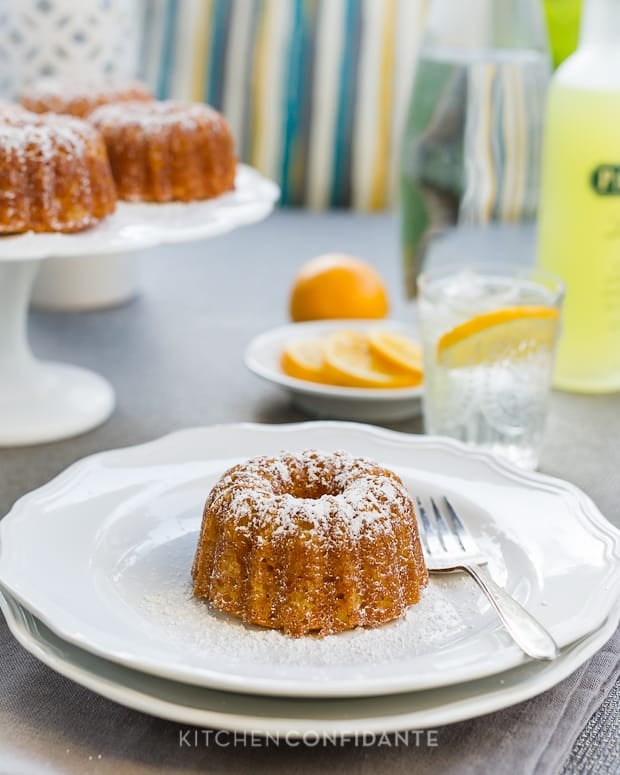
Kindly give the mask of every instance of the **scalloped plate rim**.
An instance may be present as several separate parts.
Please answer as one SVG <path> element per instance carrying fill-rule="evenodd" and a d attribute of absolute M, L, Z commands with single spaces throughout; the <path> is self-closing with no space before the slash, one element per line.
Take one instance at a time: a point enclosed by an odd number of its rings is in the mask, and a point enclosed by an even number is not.
<path fill-rule="evenodd" d="M 415 728 L 427 728 L 462 721 L 499 710 L 531 698 L 550 689 L 577 669 L 607 642 L 617 627 L 617 621 L 610 616 L 599 629 L 567 648 L 565 653 L 552 663 L 523 665 L 521 669 L 534 672 L 533 676 L 517 682 L 517 687 L 506 686 L 506 678 L 519 669 L 502 674 L 499 684 L 485 693 L 480 691 L 481 684 L 494 683 L 499 679 L 495 676 L 470 683 L 471 694 L 468 699 L 459 698 L 436 704 L 430 709 L 388 714 L 379 712 L 373 717 L 361 715 L 362 720 L 351 718 L 292 719 L 281 712 L 278 716 L 247 713 L 248 696 L 228 694 L 225 711 L 206 707 L 172 702 L 158 695 L 127 686 L 127 670 L 132 676 L 138 672 L 106 661 L 62 640 L 61 645 L 81 658 L 95 663 L 95 668 L 77 664 L 66 655 L 62 655 L 28 625 L 26 618 L 37 620 L 6 592 L 0 589 L 0 606 L 11 633 L 26 650 L 53 670 L 102 696 L 138 711 L 176 722 L 266 735 L 283 734 L 302 739 L 304 731 L 324 735 L 345 735 L 389 732 Z M 97 674 L 96 666 L 104 664 L 122 672 L 117 681 Z M 284 711 L 291 700 L 284 697 L 250 697 L 254 701 L 267 704 L 277 701 Z M 364 699 L 365 703 L 378 704 L 393 701 L 394 697 L 384 696 Z M 217 701 L 219 692 L 201 688 L 204 693 Z M 238 700 L 240 706 L 237 712 L 231 712 L 230 705 Z M 138 674 L 138 681 L 153 680 L 151 676 Z M 359 708 L 359 697 L 350 700 L 354 708 Z M 23 622 L 19 622 L 15 608 L 19 610 Z M 414 692 L 412 700 L 418 699 L 420 693 Z M 310 700 L 306 707 L 317 707 Z M 406 700 L 407 695 L 402 695 L 396 700 Z M 330 708 L 329 704 L 321 703 L 321 707 Z"/>
<path fill-rule="evenodd" d="M 191 439 L 195 442 L 200 436 L 231 432 L 279 434 L 284 435 L 310 429 L 362 433 L 389 444 L 435 448 L 474 459 L 500 474 L 521 484 L 535 481 L 544 489 L 572 497 L 580 507 L 574 513 L 584 527 L 595 528 L 592 534 L 603 544 L 606 558 L 616 561 L 615 583 L 620 579 L 620 532 L 607 522 L 590 499 L 573 485 L 543 474 L 522 471 L 507 463 L 484 452 L 472 449 L 459 442 L 441 437 L 416 436 L 354 423 L 330 422 L 313 422 L 274 426 L 251 423 L 225 424 L 177 431 L 156 440 L 132 447 L 97 453 L 75 463 L 46 485 L 21 498 L 0 525 L 0 581 L 13 597 L 63 639 L 83 649 L 133 668 L 172 679 L 227 690 L 237 690 L 248 685 L 248 676 L 225 675 L 223 680 L 215 671 L 204 670 L 197 679 L 196 672 L 165 668 L 146 659 L 137 659 L 130 654 L 102 649 L 78 632 L 66 632 L 66 626 L 50 620 L 44 611 L 21 593 L 17 584 L 4 576 L 5 534 L 14 522 L 27 517 L 28 502 L 51 496 L 71 484 L 74 478 L 78 478 L 101 458 L 126 454 L 140 457 L 167 445 L 183 447 Z M 288 696 L 356 696 L 410 691 L 412 686 L 382 679 L 376 686 L 367 681 L 361 689 L 342 686 L 304 688 L 304 682 L 281 685 L 272 679 L 252 678 L 250 692 Z M 506 650 L 493 669 L 475 673 L 469 672 L 459 676 L 457 680 L 470 680 L 507 669 L 525 660 L 516 648 Z M 610 603 L 575 639 L 596 629 L 619 603 L 617 599 Z M 609 580 L 614 581 L 613 568 L 608 573 Z M 417 688 L 431 688 L 422 684 Z"/>

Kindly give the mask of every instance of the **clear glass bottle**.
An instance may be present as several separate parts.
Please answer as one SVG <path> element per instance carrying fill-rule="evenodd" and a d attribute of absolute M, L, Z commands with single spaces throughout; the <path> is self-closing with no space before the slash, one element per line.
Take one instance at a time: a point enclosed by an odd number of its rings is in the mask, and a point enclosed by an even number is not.
<path fill-rule="evenodd" d="M 432 0 L 415 75 L 401 151 L 401 220 L 405 281 L 408 297 L 416 296 L 416 280 L 437 237 L 458 226 L 469 230 L 495 222 L 513 223 L 534 218 L 538 203 L 540 154 L 546 89 L 551 71 L 541 0 Z"/>
<path fill-rule="evenodd" d="M 620 4 L 616 0 L 586 0 L 578 50 L 560 66 L 553 79 L 549 94 L 546 120 L 538 256 L 540 265 L 562 277 L 567 287 L 562 330 L 553 382 L 557 388 L 579 392 L 610 392 L 620 390 Z"/>

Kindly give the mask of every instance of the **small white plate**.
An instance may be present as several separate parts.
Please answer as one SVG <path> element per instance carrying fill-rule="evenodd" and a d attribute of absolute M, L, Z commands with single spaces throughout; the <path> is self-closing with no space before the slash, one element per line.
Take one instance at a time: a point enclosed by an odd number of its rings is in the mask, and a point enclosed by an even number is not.
<path fill-rule="evenodd" d="M 289 391 L 294 404 L 311 416 L 327 419 L 339 419 L 366 422 L 388 422 L 406 419 L 420 414 L 423 387 L 387 389 L 357 388 L 317 384 L 288 376 L 280 369 L 280 357 L 285 346 L 295 340 L 320 337 L 341 329 L 366 331 L 370 328 L 384 327 L 417 340 L 419 336 L 413 326 L 390 320 L 329 320 L 289 324 L 265 332 L 252 339 L 245 352 L 245 364 L 256 375 Z"/>
<path fill-rule="evenodd" d="M 0 607 L 11 631 L 24 648 L 55 671 L 107 698 L 133 709 L 162 718 L 204 728 L 223 729 L 260 735 L 284 735 L 290 740 L 308 735 L 308 740 L 314 742 L 317 736 L 352 736 L 373 733 L 380 734 L 404 730 L 429 729 L 490 713 L 531 698 L 551 688 L 571 674 L 607 642 L 618 626 L 618 616 L 609 617 L 600 629 L 576 643 L 563 649 L 559 658 L 551 662 L 530 662 L 496 676 L 425 692 L 326 701 L 255 696 L 217 691 L 170 681 L 129 669 L 91 654 L 62 640 L 15 601 L 8 593 L 0 591 Z"/>
<path fill-rule="evenodd" d="M 225 468 L 245 457 L 307 448 L 344 449 L 376 459 L 398 472 L 412 493 L 447 492 L 491 560 L 490 572 L 549 629 L 561 647 L 599 628 L 610 614 L 617 614 L 620 579 L 620 536 L 583 493 L 563 481 L 523 471 L 451 440 L 395 433 L 354 424 L 321 422 L 285 426 L 229 425 L 178 432 L 146 445 L 94 455 L 76 464 L 47 485 L 21 499 L 0 523 L 0 585 L 64 640 L 107 659 L 158 676 L 212 688 L 287 696 L 366 696 L 440 687 L 480 678 L 517 666 L 525 660 L 471 581 L 463 577 L 434 578 L 421 603 L 411 608 L 405 618 L 376 629 L 361 629 L 321 639 L 292 639 L 278 632 L 247 626 L 191 597 L 190 570 L 206 494 Z"/>

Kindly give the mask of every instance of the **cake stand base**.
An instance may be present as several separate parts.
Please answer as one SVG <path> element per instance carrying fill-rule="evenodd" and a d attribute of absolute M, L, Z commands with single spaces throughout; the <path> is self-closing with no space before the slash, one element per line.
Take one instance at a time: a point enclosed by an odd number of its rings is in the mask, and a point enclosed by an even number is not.
<path fill-rule="evenodd" d="M 115 400 L 113 388 L 102 377 L 81 368 L 54 363 L 33 361 L 29 368 L 18 375 L 8 376 L 2 375 L 2 390 L 0 394 L 0 446 L 19 446 L 49 442 L 71 437 L 87 431 L 99 425 L 107 419 L 113 411 Z"/>
<path fill-rule="evenodd" d="M 108 256 L 112 262 L 127 262 L 127 253 L 167 244 L 210 238 L 241 226 L 260 221 L 270 213 L 279 195 L 279 188 L 246 165 L 238 165 L 234 190 L 213 199 L 188 203 L 174 202 L 164 204 L 119 202 L 115 213 L 92 228 L 73 234 L 51 233 L 31 233 L 0 236 L 0 447 L 41 443 L 69 437 L 94 428 L 109 416 L 114 406 L 114 393 L 109 384 L 100 377 L 78 368 L 36 361 L 28 346 L 26 327 L 28 306 L 38 265 L 43 260 L 78 258 L 84 266 L 79 289 L 90 294 L 88 306 L 100 305 L 103 293 L 117 292 L 119 287 L 103 287 L 103 280 L 96 275 L 97 266 L 104 266 L 98 257 Z M 69 289 L 61 282 L 52 288 L 53 303 L 61 299 L 66 302 Z M 74 274 L 73 285 L 78 285 Z"/>
<path fill-rule="evenodd" d="M 74 436 L 94 428 L 107 419 L 113 410 L 115 401 L 113 388 L 101 377 L 81 368 L 36 360 L 29 349 L 27 338 L 27 309 L 33 282 L 38 266 L 38 261 L 5 261 L 0 264 L 0 446 L 17 446 L 48 442 Z"/>

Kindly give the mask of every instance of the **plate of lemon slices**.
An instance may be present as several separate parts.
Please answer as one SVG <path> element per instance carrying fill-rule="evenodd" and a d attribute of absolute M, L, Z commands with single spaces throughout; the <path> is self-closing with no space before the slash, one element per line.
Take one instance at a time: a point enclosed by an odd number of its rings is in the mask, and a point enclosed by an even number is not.
<path fill-rule="evenodd" d="M 423 389 L 422 353 L 415 327 L 396 320 L 329 320 L 295 323 L 272 329 L 255 337 L 245 351 L 245 365 L 256 375 L 287 390 L 296 406 L 311 416 L 371 422 L 387 422 L 405 419 L 420 414 Z"/>

